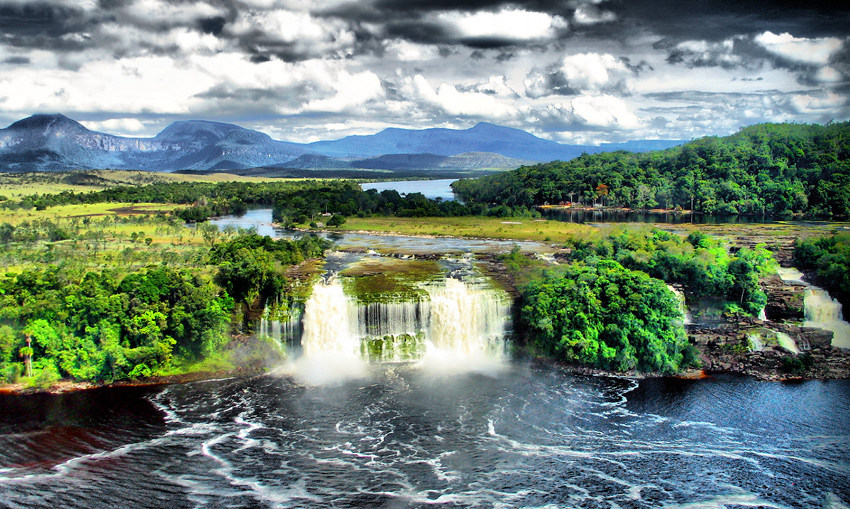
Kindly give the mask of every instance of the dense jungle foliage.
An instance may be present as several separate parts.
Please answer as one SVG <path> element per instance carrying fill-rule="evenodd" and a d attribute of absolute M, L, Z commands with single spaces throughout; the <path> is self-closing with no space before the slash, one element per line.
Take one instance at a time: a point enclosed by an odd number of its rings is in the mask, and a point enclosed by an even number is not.
<path fill-rule="evenodd" d="M 845 318 L 847 317 L 848 303 L 850 303 L 850 234 L 844 233 L 826 237 L 798 240 L 795 244 L 795 249 L 793 255 L 793 264 L 806 273 L 808 279 L 827 290 L 829 294 L 842 303 Z"/>
<path fill-rule="evenodd" d="M 466 202 L 531 207 L 546 204 L 573 203 L 590 206 L 594 204 L 623 206 L 635 209 L 672 208 L 690 209 L 704 214 L 786 217 L 796 214 L 819 218 L 847 218 L 850 211 L 850 122 L 823 125 L 791 124 L 764 124 L 747 127 L 729 137 L 705 137 L 668 150 L 644 153 L 614 152 L 582 156 L 566 162 L 561 161 L 522 167 L 511 172 L 474 179 L 461 180 L 453 184 L 454 191 Z"/>
<path fill-rule="evenodd" d="M 761 246 L 752 249 L 744 248 L 732 253 L 717 239 L 696 231 L 685 237 L 656 229 L 624 228 L 596 242 L 574 239 L 566 244 L 571 250 L 570 256 L 572 260 L 589 262 L 594 259 L 614 259 L 628 269 L 643 271 L 653 277 L 682 287 L 689 302 L 711 300 L 729 312 L 743 312 L 754 316 L 767 304 L 767 298 L 758 283 L 759 277 L 775 270 L 777 264 L 769 251 Z"/>
<path fill-rule="evenodd" d="M 542 278 L 531 282 L 523 291 L 522 320 L 536 349 L 564 361 L 619 372 L 634 370 L 645 372 L 675 373 L 696 364 L 695 351 L 687 340 L 677 298 L 662 281 L 652 278 L 643 272 L 628 269 L 613 260 L 588 259 L 587 263 L 577 262 L 557 270 L 547 271 Z"/>
<path fill-rule="evenodd" d="M 83 269 L 66 264 L 26 269 L 0 276 L 0 380 L 12 381 L 25 373 L 25 357 L 32 357 L 32 374 L 36 384 L 47 384 L 60 377 L 78 380 L 109 381 L 166 373 L 177 364 L 195 361 L 217 354 L 229 339 L 232 321 L 240 315 L 240 307 L 260 306 L 284 286 L 283 268 L 310 258 L 321 257 L 330 242 L 309 235 L 295 241 L 277 240 L 249 233 L 214 245 L 201 262 L 203 269 L 173 268 L 164 264 L 133 270 L 123 270 L 118 266 L 101 269 Z"/>

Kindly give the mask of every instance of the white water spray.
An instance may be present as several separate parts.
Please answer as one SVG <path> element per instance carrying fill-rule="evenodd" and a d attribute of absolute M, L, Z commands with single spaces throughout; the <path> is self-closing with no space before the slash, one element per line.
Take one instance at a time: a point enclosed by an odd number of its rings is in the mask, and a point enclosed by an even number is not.
<path fill-rule="evenodd" d="M 486 371 L 505 359 L 505 336 L 510 322 L 510 299 L 503 293 L 450 278 L 439 284 L 429 284 L 424 295 L 420 294 L 408 301 L 360 303 L 346 294 L 340 280 L 332 279 L 315 285 L 311 296 L 305 304 L 303 316 L 302 357 L 295 362 L 296 377 L 310 383 L 321 383 L 363 375 L 367 360 L 386 362 L 420 360 L 424 366 L 442 371 Z M 260 328 L 276 334 L 278 325 L 262 323 Z"/>
<path fill-rule="evenodd" d="M 298 380 L 313 385 L 336 383 L 363 376 L 365 372 L 365 366 L 359 355 L 359 342 L 353 333 L 351 315 L 354 304 L 345 294 L 342 286 L 336 278 L 332 278 L 328 281 L 317 283 L 312 290 L 312 294 L 305 304 L 303 322 L 303 334 L 301 342 L 303 354 L 295 363 L 295 375 Z"/>

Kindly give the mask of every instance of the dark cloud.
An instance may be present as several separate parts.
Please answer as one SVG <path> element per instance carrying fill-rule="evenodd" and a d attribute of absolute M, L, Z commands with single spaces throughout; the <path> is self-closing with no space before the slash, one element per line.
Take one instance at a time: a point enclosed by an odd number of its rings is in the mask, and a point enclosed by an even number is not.
<path fill-rule="evenodd" d="M 769 30 L 777 33 L 790 31 L 799 37 L 817 37 L 846 35 L 850 24 L 850 3 L 804 2 L 785 0 L 711 0 L 613 0 L 604 4 L 621 19 L 673 40 L 705 40 L 718 41 L 742 34 L 754 34 Z"/>
<path fill-rule="evenodd" d="M 215 17 L 202 19 L 198 21 L 198 26 L 202 32 L 218 36 L 222 34 L 227 20 L 223 17 L 219 16 Z"/>
<path fill-rule="evenodd" d="M 4 4 L 0 1 L 0 43 L 16 47 L 31 47 L 44 49 L 65 50 L 75 50 L 81 47 L 80 41 L 66 36 L 84 31 L 87 24 L 83 15 L 83 11 L 63 6 L 50 5 L 46 3 L 18 4 Z"/>
<path fill-rule="evenodd" d="M 3 63 L 13 65 L 26 65 L 31 63 L 30 59 L 26 57 L 16 56 L 12 56 L 14 57 L 9 57 L 3 60 Z"/>
<path fill-rule="evenodd" d="M 552 66 L 544 71 L 534 70 L 528 77 L 530 82 L 526 89 L 526 94 L 530 97 L 541 97 L 553 95 L 561 95 L 563 96 L 576 95 L 581 92 L 579 89 L 571 87 L 563 73 Z"/>

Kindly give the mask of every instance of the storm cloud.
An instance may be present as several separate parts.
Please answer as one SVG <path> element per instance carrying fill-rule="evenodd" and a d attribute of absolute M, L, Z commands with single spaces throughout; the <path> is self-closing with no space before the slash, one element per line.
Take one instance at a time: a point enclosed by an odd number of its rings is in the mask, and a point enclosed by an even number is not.
<path fill-rule="evenodd" d="M 560 141 L 587 143 L 647 138 L 681 139 L 732 132 L 740 126 L 765 121 L 819 122 L 850 119 L 850 8 L 816 3 L 715 0 L 564 0 L 488 1 L 326 0 L 311 2 L 287 0 L 0 0 L 0 120 L 8 123 L 37 112 L 62 112 L 93 127 L 121 134 L 153 134 L 176 119 L 203 118 L 235 122 L 282 139 L 301 141 L 374 132 L 388 126 L 419 128 L 438 126 L 464 128 L 485 121 L 516 127 Z"/>

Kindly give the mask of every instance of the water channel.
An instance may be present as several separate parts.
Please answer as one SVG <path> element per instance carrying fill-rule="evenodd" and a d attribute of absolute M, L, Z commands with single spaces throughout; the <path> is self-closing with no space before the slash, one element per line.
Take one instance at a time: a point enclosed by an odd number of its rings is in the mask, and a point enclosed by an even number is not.
<path fill-rule="evenodd" d="M 850 381 L 762 382 L 738 376 L 717 376 L 701 380 L 625 378 L 568 374 L 555 366 L 511 358 L 509 354 L 510 308 L 504 293 L 477 270 L 471 253 L 508 249 L 515 243 L 346 234 L 333 237 L 338 246 L 418 252 L 458 252 L 458 256 L 438 261 L 398 261 L 367 253 L 332 255 L 329 270 L 300 310 L 299 328 L 268 318 L 259 328 L 280 340 L 296 336 L 302 350 L 285 362 L 270 367 L 269 375 L 154 387 L 107 388 L 58 395 L 0 396 L 0 507 L 465 507 L 680 507 L 846 508 L 850 497 Z M 273 228 L 268 208 L 216 221 L 219 226 L 255 227 L 259 233 L 281 238 L 297 234 Z M 352 272 L 383 278 L 369 290 L 352 291 Z M 389 278 L 388 274 L 413 274 L 419 279 Z M 524 242 L 524 250 L 537 251 L 543 246 Z"/>

